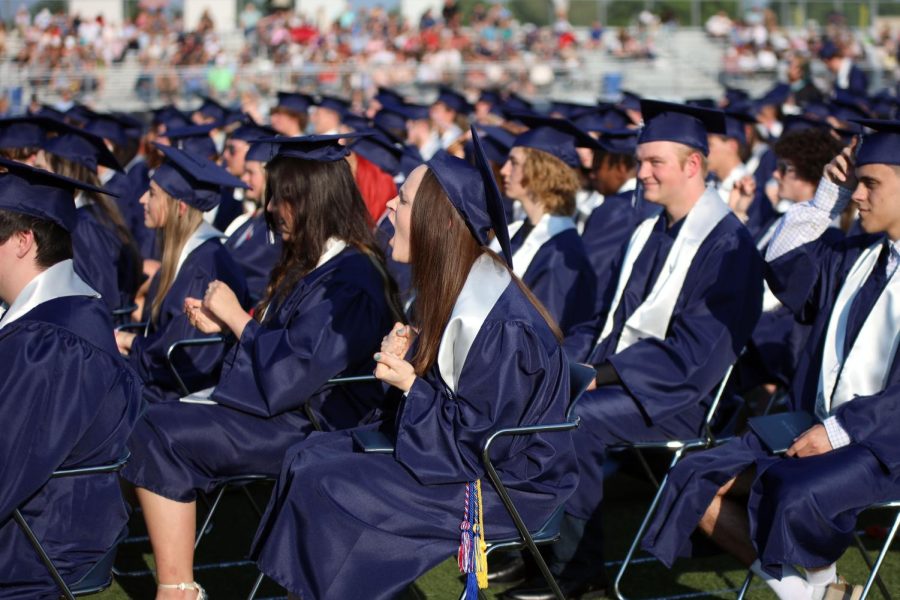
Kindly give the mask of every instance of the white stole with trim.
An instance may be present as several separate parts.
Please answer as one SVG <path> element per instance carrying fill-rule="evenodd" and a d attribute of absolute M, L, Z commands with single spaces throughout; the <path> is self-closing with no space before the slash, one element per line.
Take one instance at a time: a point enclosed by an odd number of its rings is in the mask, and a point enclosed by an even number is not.
<path fill-rule="evenodd" d="M 768 282 L 764 278 L 763 283 L 763 312 L 771 312 L 780 308 L 782 304 L 770 289 Z M 757 243 L 757 248 L 764 257 L 765 255 L 765 250 L 769 243 L 772 239 L 779 224 L 784 220 L 783 216 L 775 220 L 766 231 Z"/>
<path fill-rule="evenodd" d="M 541 219 L 534 227 L 518 250 L 513 255 L 513 271 L 519 278 L 523 277 L 535 256 L 542 246 L 552 238 L 566 231 L 576 228 L 574 220 L 567 216 L 544 214 Z M 508 229 L 510 240 L 524 224 L 524 220 L 510 225 Z M 496 252 L 500 252 L 499 244 L 495 238 L 489 247 Z"/>
<path fill-rule="evenodd" d="M 843 355 L 848 317 L 854 300 L 875 267 L 884 242 L 878 242 L 862 252 L 850 270 L 836 299 L 826 331 L 815 411 L 820 420 L 833 413 L 836 408 L 858 396 L 867 396 L 883 391 L 900 339 L 900 279 L 895 271 L 865 320 L 847 356 Z"/>
<path fill-rule="evenodd" d="M 201 221 L 200 225 L 188 239 L 181 251 L 176 267 L 175 273 L 172 279 L 173 282 L 177 277 L 184 262 L 191 253 L 206 241 L 213 238 L 222 238 L 224 234 L 205 221 Z"/>
<path fill-rule="evenodd" d="M 27 284 L 18 295 L 9 308 L 0 318 L 0 329 L 19 319 L 40 304 L 62 297 L 81 296 L 100 298 L 100 294 L 83 281 L 75 272 L 73 260 L 67 259 L 53 265 L 38 275 Z"/>
<path fill-rule="evenodd" d="M 437 364 L 442 379 L 454 394 L 469 351 L 487 316 L 511 281 L 508 271 L 486 254 L 482 254 L 473 264 L 465 283 L 456 301 L 448 323 L 444 330 L 438 350 Z"/>
<path fill-rule="evenodd" d="M 648 296 L 626 321 L 616 347 L 615 353 L 621 352 L 636 342 L 649 337 L 663 339 L 665 335 L 689 268 L 699 248 L 708 235 L 731 211 L 721 200 L 717 192 L 711 188 L 707 188 L 699 200 L 685 218 L 684 223 Z M 633 266 L 649 238 L 660 215 L 648 218 L 640 224 L 633 234 L 627 248 L 615 295 L 603 329 L 597 341 L 598 346 L 613 330 L 615 314 L 631 274 Z"/>

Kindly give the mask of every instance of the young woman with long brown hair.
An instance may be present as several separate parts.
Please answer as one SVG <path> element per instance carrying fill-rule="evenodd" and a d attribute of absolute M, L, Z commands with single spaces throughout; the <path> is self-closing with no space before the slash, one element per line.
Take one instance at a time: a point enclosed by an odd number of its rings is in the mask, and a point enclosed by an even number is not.
<path fill-rule="evenodd" d="M 147 323 L 144 336 L 121 330 L 115 334 L 121 352 L 128 355 L 131 363 L 145 383 L 145 398 L 152 402 L 176 401 L 181 390 L 168 365 L 167 352 L 172 343 L 183 339 L 203 337 L 190 323 L 183 309 L 185 298 L 201 296 L 211 281 L 218 280 L 226 282 L 245 306 L 249 304 L 245 281 L 242 273 L 220 241 L 221 233 L 203 220 L 203 212 L 219 202 L 221 185 L 243 186 L 241 182 L 213 163 L 203 158 L 190 156 L 176 148 L 157 146 L 167 158 L 154 174 L 148 191 L 141 197 L 147 227 L 161 231 L 162 246 L 161 265 L 150 284 L 141 320 Z M 224 358 L 224 349 L 218 345 L 183 349 L 174 354 L 173 359 L 188 390 L 199 390 L 215 384 Z"/>
<path fill-rule="evenodd" d="M 417 293 L 412 324 L 397 323 L 376 355 L 376 377 L 391 385 L 399 403 L 397 412 L 368 427 L 381 430 L 394 445 L 393 453 L 355 453 L 352 431 L 312 437 L 290 449 L 252 551 L 261 570 L 299 597 L 323 600 L 364 596 L 372 600 L 390 599 L 421 574 L 446 559 L 460 544 L 460 518 L 470 523 L 477 507 L 490 536 L 512 534 L 512 527 L 493 488 L 478 483 L 484 474 L 480 454 L 483 442 L 497 428 L 563 420 L 569 393 L 567 364 L 553 321 L 508 269 L 508 239 L 501 243 L 505 260 L 486 247 L 491 230 L 506 233 L 500 200 L 488 167 L 481 171 L 446 153 L 440 153 L 412 173 L 389 206 L 396 233 L 391 242 L 395 259 L 411 262 Z M 493 460 L 529 526 L 540 525 L 573 490 L 577 479 L 571 436 L 566 432 L 521 438 L 496 450 Z"/>
<path fill-rule="evenodd" d="M 141 258 L 137 245 L 112 197 L 103 194 L 82 190 L 75 195 L 78 219 L 78 224 L 72 233 L 76 272 L 86 280 L 102 297 L 111 310 L 131 304 L 141 281 Z M 116 170 L 120 168 L 115 158 L 106 146 L 102 138 L 76 128 L 60 124 L 52 124 L 52 128 L 60 133 L 46 140 L 37 157 L 37 166 L 96 187 L 102 187 L 97 173 L 100 166 Z"/>
<path fill-rule="evenodd" d="M 197 490 L 210 491 L 225 477 L 247 473 L 277 475 L 286 449 L 314 432 L 314 425 L 304 408 L 308 402 L 318 424 L 327 431 L 352 427 L 377 415 L 385 396 L 379 383 L 328 386 L 331 377 L 372 372 L 372 353 L 398 313 L 390 283 L 382 276 L 384 260 L 368 228 L 365 206 L 354 184 L 340 136 L 311 136 L 284 140 L 279 155 L 267 163 L 266 209 L 283 242 L 282 257 L 273 271 L 264 296 L 251 318 L 224 282 L 212 281 L 202 298 L 189 298 L 184 305 L 191 322 L 206 333 L 228 331 L 239 340 L 227 356 L 218 384 L 202 396 L 205 404 L 193 403 L 200 393 L 182 403 L 152 404 L 132 435 L 133 456 L 122 476 L 136 486 L 158 566 L 159 598 L 194 598 L 202 596 L 192 572 Z"/>

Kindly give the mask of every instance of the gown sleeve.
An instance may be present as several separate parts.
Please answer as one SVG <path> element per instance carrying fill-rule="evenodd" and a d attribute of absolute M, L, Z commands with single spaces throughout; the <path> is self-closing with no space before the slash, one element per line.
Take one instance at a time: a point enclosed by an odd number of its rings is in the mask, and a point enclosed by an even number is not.
<path fill-rule="evenodd" d="M 564 375 L 552 367 L 548 353 L 533 330 L 519 322 L 497 322 L 484 325 L 469 352 L 458 382 L 457 393 L 451 393 L 438 378 L 430 375 L 417 377 L 401 406 L 396 431 L 395 457 L 424 485 L 468 482 L 483 476 L 481 452 L 483 443 L 488 435 L 499 428 L 534 423 L 533 413 L 544 399 L 552 395 Z M 498 446 L 493 455 L 502 455 L 504 450 Z"/>
<path fill-rule="evenodd" d="M 54 327 L 26 323 L 10 325 L 0 333 L 0 353 L 4 358 L 5 368 L 0 378 L 0 418 L 5 425 L 0 441 L 0 523 L 7 521 L 15 509 L 45 485 L 53 472 L 62 464 L 94 418 L 99 407 L 94 399 L 78 397 L 79 382 L 90 379 L 90 349 L 73 335 Z"/>
<path fill-rule="evenodd" d="M 227 356 L 220 381 L 213 396 L 218 403 L 256 415 L 268 417 L 299 408 L 331 378 L 343 373 L 351 365 L 367 363 L 377 350 L 379 341 L 386 332 L 383 304 L 373 299 L 359 287 L 348 283 L 322 285 L 296 307 L 287 328 L 270 328 L 253 321 L 248 323 L 237 345 Z"/>
<path fill-rule="evenodd" d="M 857 397 L 839 407 L 836 411 L 837 419 L 849 435 L 852 441 L 861 444 L 870 450 L 893 476 L 900 474 L 900 446 L 897 441 L 900 430 L 900 384 L 895 383 L 876 395 L 865 397 Z"/>

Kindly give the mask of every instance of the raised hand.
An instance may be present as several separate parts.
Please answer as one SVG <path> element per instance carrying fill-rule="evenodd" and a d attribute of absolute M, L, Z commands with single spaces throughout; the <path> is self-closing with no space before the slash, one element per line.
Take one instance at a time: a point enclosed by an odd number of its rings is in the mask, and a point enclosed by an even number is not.
<path fill-rule="evenodd" d="M 833 183 L 850 190 L 855 190 L 858 184 L 858 182 L 855 172 L 855 152 L 859 142 L 858 136 L 853 139 L 850 145 L 846 146 L 832 161 L 825 166 L 823 175 Z"/>

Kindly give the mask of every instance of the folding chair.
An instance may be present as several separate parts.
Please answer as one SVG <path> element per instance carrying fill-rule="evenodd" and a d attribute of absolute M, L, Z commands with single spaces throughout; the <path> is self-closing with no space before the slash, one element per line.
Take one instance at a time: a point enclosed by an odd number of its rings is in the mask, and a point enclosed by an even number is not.
<path fill-rule="evenodd" d="M 138 309 L 138 305 L 133 303 L 131 304 L 122 306 L 112 310 L 111 313 L 113 323 L 121 323 L 123 321 L 127 322 L 131 314 Z"/>
<path fill-rule="evenodd" d="M 73 600 L 77 596 L 85 596 L 99 592 L 109 587 L 112 581 L 112 568 L 118 544 L 124 539 L 124 529 L 113 546 L 80 580 L 69 586 L 63 579 L 54 563 L 25 519 L 19 507 L 13 511 L 13 518 L 28 539 L 66 600 Z M 96 466 L 56 470 L 50 478 L 59 478 L 89 475 L 115 473 L 121 470 L 127 462 L 131 455 L 127 455 L 112 463 Z"/>
<path fill-rule="evenodd" d="M 621 590 L 621 581 L 656 510 L 668 482 L 669 474 L 688 450 L 708 448 L 723 441 L 716 438 L 712 429 L 715 418 L 733 369 L 733 364 L 726 372 L 705 415 L 701 434 L 696 438 L 677 440 L 670 440 L 655 442 L 641 442 L 616 446 L 622 448 L 629 448 L 634 450 L 651 482 L 657 487 L 657 491 L 650 505 L 614 580 L 613 589 L 616 596 L 619 600 L 628 600 Z M 667 472 L 660 483 L 656 479 L 641 450 L 665 450 L 673 453 Z"/>
<path fill-rule="evenodd" d="M 488 556 L 494 551 L 503 549 L 510 550 L 527 548 L 531 553 L 547 583 L 559 600 L 565 599 L 537 546 L 552 543 L 559 539 L 559 531 L 565 507 L 560 505 L 539 529 L 533 531 L 529 530 L 512 501 L 505 486 L 493 466 L 490 454 L 491 449 L 495 441 L 502 437 L 568 431 L 577 428 L 580 418 L 571 416 L 576 402 L 594 379 L 596 371 L 591 367 L 575 363 L 569 363 L 570 389 L 569 403 L 565 422 L 499 429 L 492 433 L 486 440 L 482 448 L 482 458 L 487 475 L 501 499 L 518 532 L 518 537 L 485 540 Z M 253 600 L 264 578 L 264 574 L 260 573 L 247 599 Z M 379 444 L 379 448 L 363 446 L 363 452 L 384 452 L 384 444 Z M 464 589 L 460 598 L 466 593 Z"/>
<path fill-rule="evenodd" d="M 892 596 L 880 576 L 879 571 L 900 528 L 900 501 L 891 501 L 875 504 L 865 510 L 884 509 L 890 509 L 894 511 L 894 519 L 879 553 L 873 564 L 862 541 L 855 531 L 853 535 L 855 543 L 863 559 L 870 569 L 870 573 L 864 586 L 860 600 L 866 600 L 874 584 L 877 584 L 885 600 L 891 600 Z M 738 594 L 737 600 L 744 600 L 754 576 L 753 571 L 749 571 Z"/>

